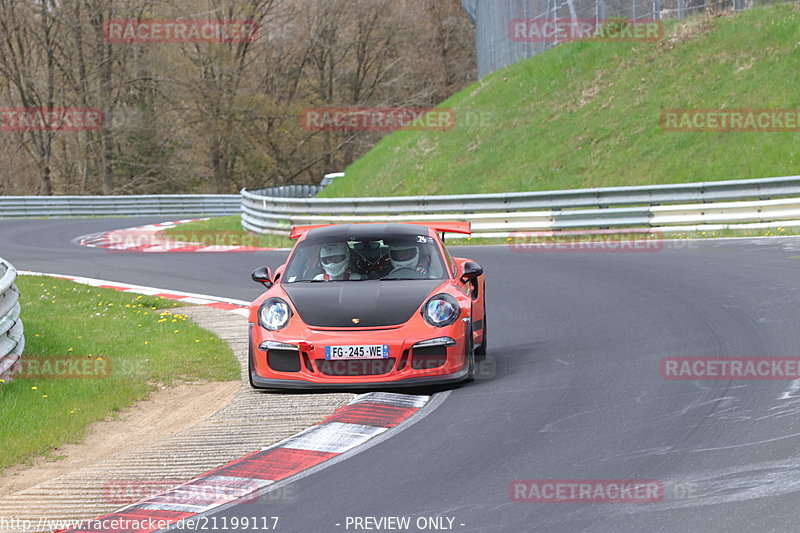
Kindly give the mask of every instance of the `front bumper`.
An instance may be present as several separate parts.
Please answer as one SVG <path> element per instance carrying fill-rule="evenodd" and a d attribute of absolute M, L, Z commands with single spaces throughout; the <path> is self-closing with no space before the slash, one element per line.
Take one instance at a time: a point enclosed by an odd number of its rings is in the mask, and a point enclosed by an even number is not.
<path fill-rule="evenodd" d="M 333 383 L 329 382 L 315 382 L 290 379 L 271 379 L 259 377 L 253 370 L 250 374 L 251 384 L 257 388 L 303 390 L 350 390 L 362 388 L 376 388 L 380 389 L 395 388 L 405 388 L 451 384 L 461 382 L 467 378 L 468 368 L 452 374 L 409 378 L 394 381 L 352 382 Z"/>
<path fill-rule="evenodd" d="M 283 389 L 329 389 L 396 388 L 448 384 L 466 380 L 469 372 L 466 350 L 468 342 L 469 320 L 461 318 L 447 328 L 435 328 L 425 323 L 420 316 L 418 321 L 413 319 L 400 327 L 379 329 L 323 329 L 312 329 L 302 324 L 276 332 L 268 331 L 255 324 L 250 323 L 250 382 L 253 387 Z M 326 361 L 324 354 L 326 345 L 389 345 L 390 359 Z M 288 371 L 276 370 L 272 360 L 273 354 L 266 346 L 272 343 L 280 343 L 297 346 L 295 369 Z M 439 348 L 447 356 L 422 361 L 426 355 L 415 344 L 441 337 L 449 337 L 455 342 L 450 346 Z M 360 373 L 359 368 L 378 368 L 378 371 Z M 290 360 L 293 355 L 284 353 Z"/>

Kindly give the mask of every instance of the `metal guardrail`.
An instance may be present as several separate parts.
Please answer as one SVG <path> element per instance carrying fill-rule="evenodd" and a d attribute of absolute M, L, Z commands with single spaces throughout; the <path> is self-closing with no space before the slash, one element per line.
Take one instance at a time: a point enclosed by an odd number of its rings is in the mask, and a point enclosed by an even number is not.
<path fill-rule="evenodd" d="M 234 215 L 240 213 L 240 195 L 153 195 L 137 196 L 0 196 L 0 218 L 27 217 L 110 216 L 185 216 L 189 215 L 208 216 Z"/>
<path fill-rule="evenodd" d="M 21 357 L 25 344 L 22 322 L 20 318 L 19 292 L 14 284 L 17 274 L 16 270 L 11 264 L 0 258 L 0 379 L 8 380 L 13 369 Z"/>
<path fill-rule="evenodd" d="M 319 185 L 288 185 L 259 189 L 250 190 L 251 193 L 260 196 L 280 197 L 301 198 L 313 197 L 317 194 L 324 188 L 326 184 Z"/>
<path fill-rule="evenodd" d="M 493 194 L 360 198 L 283 198 L 257 195 L 247 190 L 241 190 L 242 225 L 253 232 L 287 235 L 289 226 L 296 225 L 376 221 L 381 222 L 412 220 L 463 220 L 472 222 L 474 236 L 501 237 L 522 231 L 616 228 L 659 228 L 663 231 L 672 231 L 673 226 L 692 224 L 729 224 L 746 223 L 767 224 L 778 221 L 800 221 L 800 176 L 662 185 Z M 681 231 L 691 228 L 682 226 L 674 231 Z M 775 200 L 795 197 L 791 200 Z"/>

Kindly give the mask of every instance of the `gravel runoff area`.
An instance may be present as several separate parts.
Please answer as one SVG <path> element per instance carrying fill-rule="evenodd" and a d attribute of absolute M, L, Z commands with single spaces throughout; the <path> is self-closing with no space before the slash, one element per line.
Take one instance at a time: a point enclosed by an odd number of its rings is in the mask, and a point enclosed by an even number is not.
<path fill-rule="evenodd" d="M 134 493 L 156 487 L 164 491 L 168 482 L 176 485 L 243 456 L 273 444 L 317 423 L 351 400 L 355 395 L 339 393 L 331 394 L 269 393 L 253 390 L 249 384 L 247 374 L 247 320 L 239 315 L 207 307 L 187 306 L 180 309 L 202 327 L 214 333 L 230 344 L 242 367 L 242 385 L 230 403 L 200 423 L 138 449 L 128 449 L 94 465 L 58 477 L 0 499 L 0 531 L 36 531 L 35 524 L 43 524 L 48 520 L 70 520 L 89 519 L 112 512 L 133 502 L 120 500 Z M 25 530 L 8 525 L 25 524 Z"/>

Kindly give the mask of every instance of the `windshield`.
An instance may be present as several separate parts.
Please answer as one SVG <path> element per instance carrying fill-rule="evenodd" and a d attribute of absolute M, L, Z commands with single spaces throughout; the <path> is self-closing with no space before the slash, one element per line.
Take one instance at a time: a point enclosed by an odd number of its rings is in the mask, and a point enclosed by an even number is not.
<path fill-rule="evenodd" d="M 442 258 L 434 239 L 426 235 L 394 235 L 390 236 L 377 236 L 373 238 L 307 239 L 298 244 L 287 266 L 283 278 L 285 283 L 324 281 L 361 281 L 374 280 L 445 279 L 446 271 Z"/>

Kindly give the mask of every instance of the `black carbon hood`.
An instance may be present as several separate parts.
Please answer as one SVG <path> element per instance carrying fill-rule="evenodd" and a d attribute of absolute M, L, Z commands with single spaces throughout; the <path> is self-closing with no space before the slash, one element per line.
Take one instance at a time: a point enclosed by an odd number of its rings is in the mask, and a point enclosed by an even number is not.
<path fill-rule="evenodd" d="M 406 280 L 386 281 L 371 280 L 367 281 L 350 281 L 282 284 L 282 287 L 294 305 L 303 322 L 310 326 L 340 328 L 370 327 L 400 325 L 408 321 L 434 289 L 444 282 L 441 280 Z M 359 319 L 358 323 L 354 323 L 353 318 Z"/>

